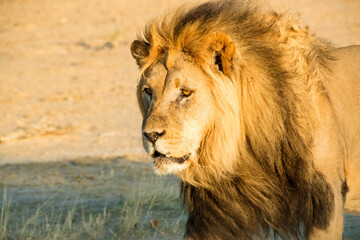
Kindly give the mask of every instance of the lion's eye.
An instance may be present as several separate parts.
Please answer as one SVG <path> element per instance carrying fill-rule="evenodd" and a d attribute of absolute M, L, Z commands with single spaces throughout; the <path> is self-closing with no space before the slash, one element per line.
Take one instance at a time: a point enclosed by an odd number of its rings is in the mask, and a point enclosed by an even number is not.
<path fill-rule="evenodd" d="M 192 93 L 192 91 L 188 90 L 182 89 L 182 96 L 187 97 L 189 97 Z"/>
<path fill-rule="evenodd" d="M 152 96 L 152 90 L 148 87 L 147 87 L 142 90 L 150 96 Z"/>

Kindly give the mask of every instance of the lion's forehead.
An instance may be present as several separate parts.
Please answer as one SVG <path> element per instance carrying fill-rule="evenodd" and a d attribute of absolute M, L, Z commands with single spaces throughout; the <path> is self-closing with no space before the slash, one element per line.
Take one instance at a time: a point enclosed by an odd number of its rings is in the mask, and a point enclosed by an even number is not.
<path fill-rule="evenodd" d="M 154 90 L 164 90 L 164 88 L 178 88 L 183 83 L 186 78 L 183 76 L 182 71 L 177 68 L 167 69 L 165 67 L 162 63 L 158 63 L 146 70 L 146 72 L 144 75 L 144 79 L 143 84 L 147 84 L 151 86 Z"/>
<path fill-rule="evenodd" d="M 173 83 L 179 87 L 180 83 L 182 83 L 193 80 L 193 79 L 198 77 L 201 72 L 199 68 L 196 63 L 189 58 L 189 56 L 184 53 L 178 52 L 171 52 L 158 57 L 157 61 L 153 63 L 144 71 L 143 76 L 148 80 L 150 84 L 154 84 L 162 86 L 169 83 L 169 82 Z M 171 64 L 168 63 L 171 62 Z"/>
<path fill-rule="evenodd" d="M 157 87 L 161 87 L 164 85 L 166 77 L 168 73 L 168 71 L 163 64 L 159 63 L 157 63 L 155 64 L 144 71 L 144 73 L 143 77 L 145 81 L 153 87 L 155 88 Z"/>

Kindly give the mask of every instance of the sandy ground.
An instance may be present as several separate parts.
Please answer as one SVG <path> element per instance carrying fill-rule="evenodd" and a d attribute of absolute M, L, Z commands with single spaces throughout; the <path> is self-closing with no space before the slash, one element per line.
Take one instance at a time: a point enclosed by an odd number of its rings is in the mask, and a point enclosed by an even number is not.
<path fill-rule="evenodd" d="M 78 157 L 112 157 L 123 156 L 133 159 L 144 159 L 140 136 L 141 116 L 138 110 L 135 95 L 138 72 L 136 65 L 130 54 L 129 47 L 132 41 L 147 21 L 170 7 L 178 5 L 181 1 L 151 0 L 75 0 L 0 0 L 0 164 L 36 161 L 53 161 L 71 159 Z M 330 40 L 337 46 L 360 44 L 360 0 L 275 0 L 265 3 L 273 8 L 282 10 L 287 9 L 302 16 L 303 22 L 310 25 L 311 29 L 319 36 Z"/>

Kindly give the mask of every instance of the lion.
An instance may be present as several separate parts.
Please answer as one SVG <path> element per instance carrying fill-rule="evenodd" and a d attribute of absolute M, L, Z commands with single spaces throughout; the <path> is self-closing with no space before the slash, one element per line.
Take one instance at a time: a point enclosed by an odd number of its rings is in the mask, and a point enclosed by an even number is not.
<path fill-rule="evenodd" d="M 188 211 L 185 237 L 189 239 L 262 239 L 272 236 L 287 239 L 341 239 L 343 226 L 343 212 L 360 214 L 360 117 L 360 46 L 353 46 L 337 49 L 327 42 L 318 38 L 287 13 L 277 13 L 254 4 L 235 0 L 205 2 L 191 7 L 183 6 L 173 12 L 149 22 L 144 31 L 131 45 L 131 52 L 141 71 L 137 89 L 138 103 L 143 116 L 142 132 L 144 149 L 154 160 L 156 174 L 176 174 L 181 180 L 181 194 Z"/>

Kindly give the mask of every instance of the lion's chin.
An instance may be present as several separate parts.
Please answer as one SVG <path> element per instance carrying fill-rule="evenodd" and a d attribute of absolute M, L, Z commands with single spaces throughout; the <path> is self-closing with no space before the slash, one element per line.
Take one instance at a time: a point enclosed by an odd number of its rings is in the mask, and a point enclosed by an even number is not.
<path fill-rule="evenodd" d="M 171 157 L 167 157 L 164 155 L 157 152 L 155 152 L 152 157 L 153 157 L 154 161 L 155 169 L 155 173 L 159 175 L 173 174 L 177 174 L 185 169 L 189 166 L 189 162 L 188 161 L 190 154 L 183 156 L 185 157 L 177 158 Z"/>

